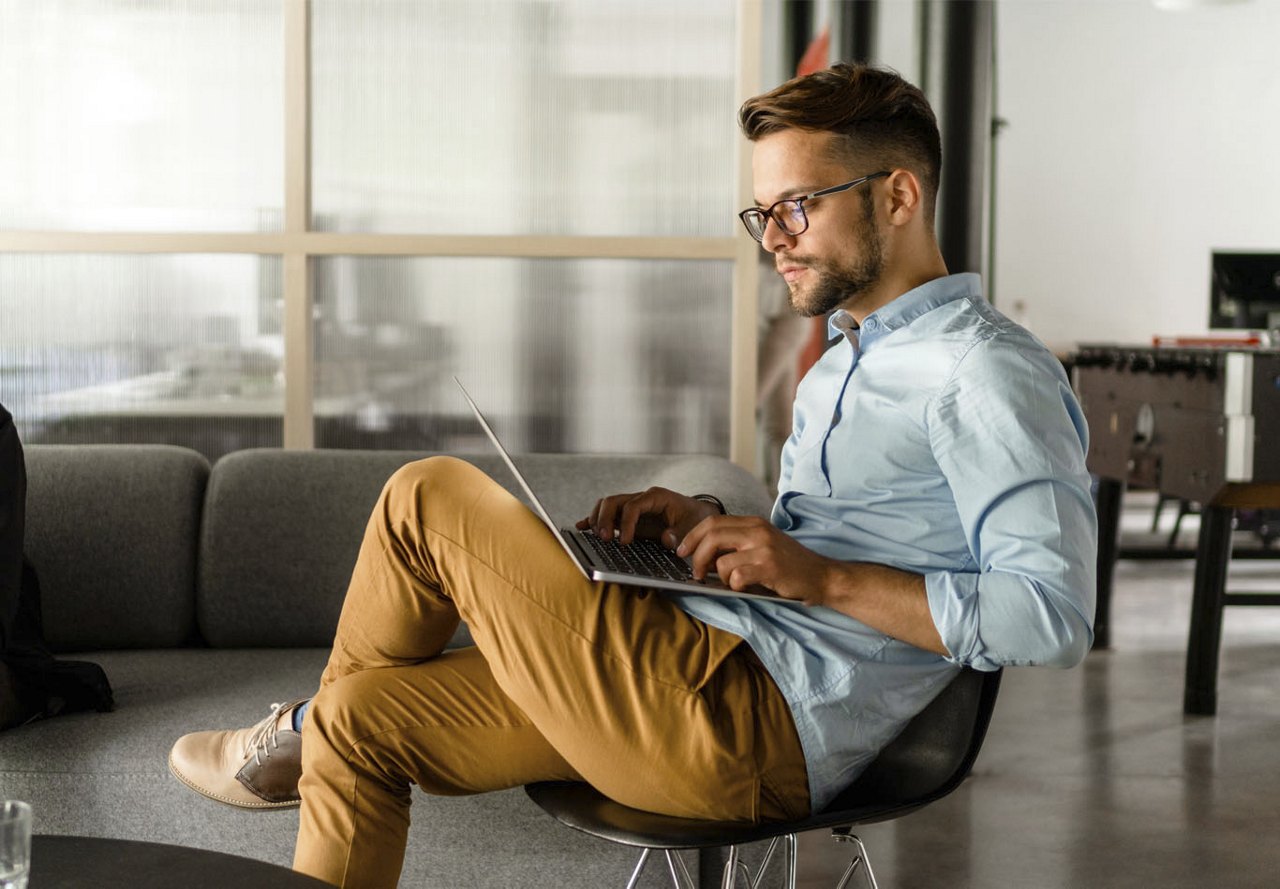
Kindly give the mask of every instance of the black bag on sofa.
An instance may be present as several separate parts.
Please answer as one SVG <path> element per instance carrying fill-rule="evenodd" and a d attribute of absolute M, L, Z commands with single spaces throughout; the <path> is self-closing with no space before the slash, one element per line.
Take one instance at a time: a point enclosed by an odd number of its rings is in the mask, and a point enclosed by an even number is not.
<path fill-rule="evenodd" d="M 26 475 L 21 443 L 9 412 L 0 404 L 0 728 L 61 713 L 92 709 L 104 712 L 113 708 L 112 692 L 105 673 L 96 663 L 56 660 L 43 641 L 39 583 L 34 568 L 23 556 L 25 523 Z"/>

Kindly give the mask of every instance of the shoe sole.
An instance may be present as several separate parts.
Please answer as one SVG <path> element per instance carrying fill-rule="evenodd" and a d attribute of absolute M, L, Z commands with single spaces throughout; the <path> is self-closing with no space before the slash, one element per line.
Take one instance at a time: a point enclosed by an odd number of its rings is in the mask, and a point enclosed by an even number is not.
<path fill-rule="evenodd" d="M 234 799 L 213 793 L 195 784 L 180 772 L 175 766 L 171 755 L 168 760 L 168 767 L 171 774 L 192 790 L 211 800 L 238 808 L 253 810 L 283 809 L 300 807 L 300 800 L 277 802 L 262 801 L 256 802 L 248 802 Z"/>

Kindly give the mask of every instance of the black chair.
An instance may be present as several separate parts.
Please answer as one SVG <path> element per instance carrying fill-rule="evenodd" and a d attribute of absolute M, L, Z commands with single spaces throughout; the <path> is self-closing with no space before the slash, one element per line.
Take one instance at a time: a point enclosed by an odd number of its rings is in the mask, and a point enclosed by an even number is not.
<path fill-rule="evenodd" d="M 542 782 L 524 788 L 533 801 L 563 824 L 608 841 L 644 849 L 627 886 L 635 888 L 652 852 L 662 850 L 675 887 L 694 887 L 679 850 L 729 847 L 721 887 L 731 889 L 743 873 L 749 886 L 755 889 L 774 855 L 780 840 L 785 840 L 787 857 L 784 867 L 789 889 L 796 886 L 796 835 L 809 830 L 829 827 L 837 840 L 854 844 L 854 856 L 836 888 L 842 889 L 862 865 L 873 888 L 877 886 L 862 842 L 852 832 L 852 826 L 900 818 L 951 793 L 966 777 L 981 748 L 997 695 L 1002 672 L 980 672 L 966 668 L 886 747 L 868 769 L 825 810 L 802 820 L 756 824 L 704 821 L 663 816 L 630 808 L 604 797 L 587 784 L 572 782 Z M 739 858 L 739 845 L 766 840 L 771 841 L 754 876 Z"/>

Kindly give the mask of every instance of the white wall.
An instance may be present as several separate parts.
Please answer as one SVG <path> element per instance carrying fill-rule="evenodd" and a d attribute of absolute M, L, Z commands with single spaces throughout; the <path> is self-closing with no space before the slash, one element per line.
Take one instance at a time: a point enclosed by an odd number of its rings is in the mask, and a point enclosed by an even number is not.
<path fill-rule="evenodd" d="M 994 303 L 1057 349 L 1068 350 L 1079 341 L 1148 342 L 1153 334 L 1195 332 L 1207 329 L 1210 253 L 1215 249 L 1280 251 L 1280 0 L 1252 0 L 1168 9 L 1147 0 L 1084 2 L 1068 0 L 1001 0 L 997 9 L 998 114 L 1010 122 L 997 144 Z"/>

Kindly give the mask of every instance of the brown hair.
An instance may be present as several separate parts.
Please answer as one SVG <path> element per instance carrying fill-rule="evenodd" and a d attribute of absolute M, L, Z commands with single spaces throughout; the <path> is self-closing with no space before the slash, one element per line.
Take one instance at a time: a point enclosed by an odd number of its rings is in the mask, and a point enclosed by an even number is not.
<path fill-rule="evenodd" d="M 766 93 L 747 100 L 739 111 L 739 123 L 746 137 L 753 142 L 784 129 L 830 132 L 842 137 L 836 141 L 839 160 L 863 174 L 896 168 L 907 168 L 920 178 L 926 220 L 932 220 L 941 170 L 941 143 L 936 118 L 923 92 L 893 71 L 862 64 L 839 63 L 829 68 L 791 80 Z"/>

